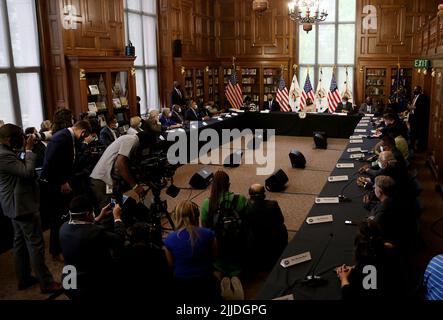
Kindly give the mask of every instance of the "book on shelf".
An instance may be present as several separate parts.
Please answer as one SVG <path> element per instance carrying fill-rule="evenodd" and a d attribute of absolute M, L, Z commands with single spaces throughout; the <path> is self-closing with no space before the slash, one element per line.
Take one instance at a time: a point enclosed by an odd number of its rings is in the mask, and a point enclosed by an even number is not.
<path fill-rule="evenodd" d="M 88 88 L 89 86 L 90 95 L 100 95 L 100 91 L 98 85 L 89 85 Z"/>
<path fill-rule="evenodd" d="M 122 106 L 121 102 L 119 98 L 114 98 L 113 100 L 112 98 L 114 108 L 118 108 L 117 109 L 122 107 Z"/>
<path fill-rule="evenodd" d="M 127 98 L 123 96 L 124 97 L 120 97 L 120 101 L 122 106 L 127 106 L 129 105 L 128 102 Z"/>
<path fill-rule="evenodd" d="M 95 102 L 89 102 L 88 105 L 88 111 L 91 112 L 97 112 L 98 110 L 97 106 Z"/>
<path fill-rule="evenodd" d="M 106 103 L 104 102 L 96 102 L 96 106 L 99 112 L 100 111 L 107 110 Z"/>
<path fill-rule="evenodd" d="M 98 120 L 101 127 L 105 127 L 107 125 L 105 115 L 101 114 L 99 115 L 98 116 Z"/>

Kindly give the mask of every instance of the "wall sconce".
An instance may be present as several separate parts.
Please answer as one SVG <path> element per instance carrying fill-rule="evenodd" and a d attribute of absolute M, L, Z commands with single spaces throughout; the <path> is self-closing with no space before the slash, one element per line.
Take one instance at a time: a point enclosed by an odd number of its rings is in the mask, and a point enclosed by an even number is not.
<path fill-rule="evenodd" d="M 436 76 L 436 72 L 434 68 L 432 68 L 432 71 L 431 76 L 434 77 Z"/>
<path fill-rule="evenodd" d="M 442 77 L 442 72 L 438 72 L 438 76 L 439 78 Z"/>
<path fill-rule="evenodd" d="M 185 68 L 183 65 L 181 68 L 181 74 L 184 75 L 185 73 Z"/>
<path fill-rule="evenodd" d="M 418 73 L 420 74 L 421 73 L 421 69 L 418 69 L 417 72 Z"/>
<path fill-rule="evenodd" d="M 364 66 L 360 67 L 359 72 L 362 73 L 364 72 L 364 67 L 362 67 Z"/>
<path fill-rule="evenodd" d="M 210 69 L 209 66 L 206 66 L 205 69 L 206 72 L 209 72 Z"/>
<path fill-rule="evenodd" d="M 423 72 L 424 75 L 427 75 L 428 72 L 427 69 L 424 69 Z"/>

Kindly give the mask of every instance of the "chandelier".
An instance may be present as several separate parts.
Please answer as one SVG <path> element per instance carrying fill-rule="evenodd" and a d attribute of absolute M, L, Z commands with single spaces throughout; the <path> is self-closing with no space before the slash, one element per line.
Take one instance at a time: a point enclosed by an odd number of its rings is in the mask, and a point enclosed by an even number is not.
<path fill-rule="evenodd" d="M 300 24 L 303 24 L 303 30 L 307 32 L 307 33 L 312 30 L 312 24 L 319 22 L 325 21 L 328 15 L 327 10 L 320 10 L 320 0 L 293 0 L 288 3 L 289 15 L 290 18 L 295 21 L 299 21 Z"/>

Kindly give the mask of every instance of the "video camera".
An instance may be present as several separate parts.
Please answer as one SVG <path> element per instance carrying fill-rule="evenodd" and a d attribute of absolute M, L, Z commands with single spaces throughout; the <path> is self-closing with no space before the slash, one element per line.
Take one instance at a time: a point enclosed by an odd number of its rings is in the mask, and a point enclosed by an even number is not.
<path fill-rule="evenodd" d="M 178 167 L 178 165 L 173 165 L 169 163 L 166 153 L 162 151 L 155 153 L 150 155 L 150 157 L 142 160 L 138 163 L 136 170 L 137 174 L 137 181 L 140 181 L 149 185 L 161 183 L 163 179 L 170 180 L 173 178 Z"/>

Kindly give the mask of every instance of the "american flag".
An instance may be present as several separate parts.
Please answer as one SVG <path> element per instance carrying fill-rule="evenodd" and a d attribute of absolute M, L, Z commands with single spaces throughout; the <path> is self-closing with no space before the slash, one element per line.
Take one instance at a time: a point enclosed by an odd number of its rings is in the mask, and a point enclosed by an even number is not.
<path fill-rule="evenodd" d="M 242 95 L 242 91 L 238 82 L 237 79 L 235 68 L 232 68 L 232 73 L 227 86 L 226 89 L 226 96 L 232 107 L 238 109 L 243 105 Z"/>
<path fill-rule="evenodd" d="M 289 93 L 285 83 L 285 81 L 283 77 L 280 78 L 279 87 L 277 91 L 276 98 L 276 99 L 280 106 L 280 111 L 285 112 L 290 112 L 291 110 L 290 106 L 289 105 Z"/>
<path fill-rule="evenodd" d="M 309 97 L 314 104 L 315 99 L 315 95 L 313 89 L 310 79 L 309 73 L 308 72 L 306 79 L 303 91 L 302 90 L 302 94 L 300 104 L 300 110 L 303 111 L 305 106 L 306 106 L 306 101 Z"/>
<path fill-rule="evenodd" d="M 334 72 L 333 71 L 331 82 L 330 89 L 328 93 L 328 108 L 330 113 L 334 113 L 338 104 L 339 104 L 341 100 L 341 96 L 339 91 L 338 88 Z"/>

